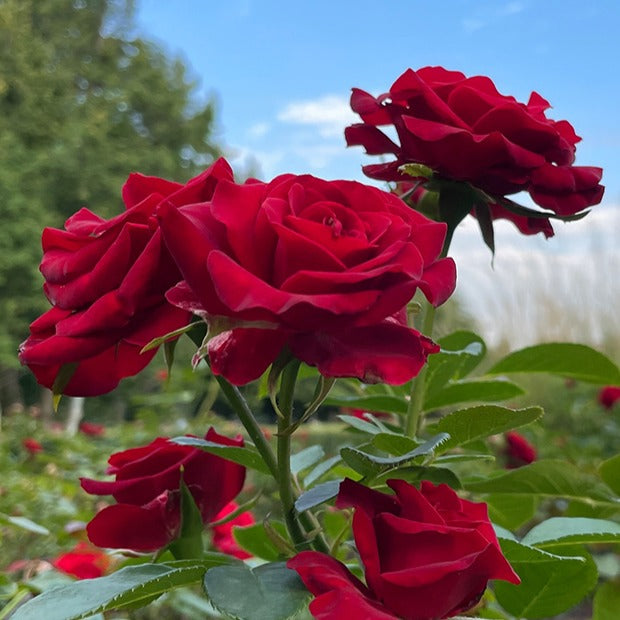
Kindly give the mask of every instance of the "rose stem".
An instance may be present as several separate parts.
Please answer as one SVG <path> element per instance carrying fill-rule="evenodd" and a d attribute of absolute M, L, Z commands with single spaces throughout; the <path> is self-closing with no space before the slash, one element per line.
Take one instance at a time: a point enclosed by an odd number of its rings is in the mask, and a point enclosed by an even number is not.
<path fill-rule="evenodd" d="M 276 458 L 272 450 L 245 399 L 237 387 L 231 384 L 221 376 L 215 375 L 216 379 L 225 395 L 236 413 L 239 419 L 251 438 L 274 479 L 278 480 L 279 472 Z"/>
<path fill-rule="evenodd" d="M 416 377 L 412 380 L 412 384 L 408 406 L 405 431 L 406 435 L 415 439 L 421 425 L 423 402 L 424 404 L 426 376 L 428 369 L 428 364 L 425 364 Z M 432 334 L 435 312 L 435 308 L 428 302 L 424 318 L 421 333 L 430 338 Z"/>

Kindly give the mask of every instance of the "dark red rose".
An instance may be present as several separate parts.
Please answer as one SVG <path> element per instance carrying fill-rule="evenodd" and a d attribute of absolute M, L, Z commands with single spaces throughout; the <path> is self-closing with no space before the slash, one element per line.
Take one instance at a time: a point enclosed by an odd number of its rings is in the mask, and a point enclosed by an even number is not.
<path fill-rule="evenodd" d="M 364 166 L 364 171 L 370 178 L 397 181 L 409 179 L 397 169 L 405 163 L 423 164 L 445 179 L 467 182 L 496 199 L 522 191 L 527 191 L 536 204 L 561 216 L 572 215 L 600 202 L 604 193 L 601 184 L 602 169 L 594 167 L 574 166 L 576 145 L 581 140 L 567 121 L 555 121 L 546 117 L 545 112 L 551 105 L 534 91 L 525 105 L 513 97 L 500 94 L 491 80 L 482 76 L 467 77 L 462 73 L 438 67 L 426 67 L 416 71 L 409 69 L 396 80 L 388 92 L 376 98 L 361 89 L 352 89 L 351 106 L 364 122 L 347 127 L 345 134 L 348 145 L 362 145 L 370 155 L 394 155 L 395 159 L 387 163 Z M 492 201 L 491 217 L 502 217 L 515 221 L 521 231 L 529 235 L 541 231 L 548 236 L 554 234 L 549 221 L 519 216 Z M 394 126 L 400 142 L 395 142 L 380 130 L 380 126 Z"/>
<path fill-rule="evenodd" d="M 43 451 L 43 447 L 40 442 L 33 438 L 28 437 L 28 438 L 23 439 L 22 444 L 25 449 L 32 455 L 34 455 L 42 451 Z"/>
<path fill-rule="evenodd" d="M 598 397 L 598 401 L 601 406 L 607 409 L 613 409 L 616 402 L 620 400 L 620 386 L 606 386 L 599 391 Z"/>
<path fill-rule="evenodd" d="M 366 586 L 353 576 L 344 565 L 329 556 L 316 552 L 302 552 L 288 562 L 286 566 L 297 571 L 307 587 L 316 597 L 309 607 L 313 616 L 320 619 L 351 618 L 426 620 L 450 617 L 468 609 L 477 603 L 484 592 L 490 579 L 502 579 L 518 585 L 519 579 L 504 557 L 488 517 L 486 505 L 461 499 L 449 486 L 422 482 L 420 490 L 402 480 L 391 480 L 387 482 L 397 495 L 384 494 L 348 479 L 341 483 L 336 506 L 342 508 L 354 506 L 353 529 L 356 545 L 364 567 Z"/>
<path fill-rule="evenodd" d="M 136 374 L 144 368 L 156 353 L 156 348 L 141 354 L 141 349 L 153 339 L 184 326 L 190 319 L 189 313 L 169 304 L 164 293 L 181 279 L 179 271 L 162 242 L 155 211 L 160 202 L 181 205 L 209 199 L 220 178 L 233 178 L 228 164 L 221 159 L 205 172 L 185 185 L 132 173 L 121 192 L 127 210 L 110 220 L 105 220 L 84 208 L 68 219 L 63 230 L 46 228 L 42 240 L 44 254 L 40 268 L 45 279 L 44 290 L 53 307 L 31 324 L 31 336 L 20 347 L 20 361 L 31 369 L 40 384 L 52 389 L 61 367 L 68 365 L 74 370 L 67 384 L 59 386 L 65 394 L 76 396 L 93 396 L 113 390 L 122 378 Z"/>
<path fill-rule="evenodd" d="M 79 424 L 79 431 L 88 436 L 92 436 L 94 437 L 99 436 L 103 436 L 105 433 L 105 426 L 99 424 L 87 422 L 83 422 Z"/>
<path fill-rule="evenodd" d="M 74 576 L 79 579 L 87 579 L 100 577 L 106 574 L 111 565 L 112 561 L 111 557 L 102 551 L 87 542 L 81 541 L 69 552 L 62 554 L 52 561 L 52 565 L 57 569 L 67 574 Z"/>
<path fill-rule="evenodd" d="M 507 461 L 506 468 L 511 469 L 532 463 L 537 459 L 537 453 L 535 447 L 522 435 L 516 432 L 512 431 L 505 434 L 506 444 L 505 452 Z"/>
<path fill-rule="evenodd" d="M 116 453 L 110 457 L 107 473 L 115 476 L 115 481 L 103 481 L 81 478 L 81 486 L 87 493 L 98 495 L 111 495 L 118 503 L 104 508 L 88 523 L 87 532 L 90 541 L 100 547 L 131 549 L 137 551 L 153 551 L 164 547 L 178 536 L 180 525 L 180 492 L 181 476 L 191 493 L 205 523 L 213 521 L 216 516 L 242 489 L 245 477 L 245 467 L 193 447 L 173 443 L 166 438 L 157 438 L 150 444 Z M 243 446 L 242 438 L 231 439 L 220 435 L 210 428 L 204 439 L 224 445 Z"/>
<path fill-rule="evenodd" d="M 252 555 L 240 547 L 233 535 L 233 529 L 237 527 L 246 527 L 256 524 L 252 512 L 246 511 L 241 513 L 232 519 L 221 524 L 212 527 L 212 541 L 214 548 L 223 553 L 242 559 L 246 559 L 252 557 Z M 215 516 L 214 521 L 218 521 L 223 519 L 228 515 L 237 510 L 239 506 L 235 502 L 231 502 Z"/>
<path fill-rule="evenodd" d="M 252 182 L 241 185 L 223 181 L 218 185 L 211 201 L 179 208 L 167 202 L 158 209 L 165 241 L 185 280 L 167 294 L 170 302 L 206 317 L 217 335 L 208 342 L 212 371 L 239 385 L 258 378 L 286 345 L 298 359 L 317 367 L 323 375 L 333 377 L 352 376 L 368 382 L 404 383 L 417 373 L 436 345 L 405 325 L 402 310 L 419 287 L 433 305 L 440 305 L 452 292 L 455 285 L 455 268 L 452 260 L 439 258 L 447 228 L 420 215 L 389 193 L 356 182 L 326 181 L 310 176 L 281 175 L 270 183 Z"/>

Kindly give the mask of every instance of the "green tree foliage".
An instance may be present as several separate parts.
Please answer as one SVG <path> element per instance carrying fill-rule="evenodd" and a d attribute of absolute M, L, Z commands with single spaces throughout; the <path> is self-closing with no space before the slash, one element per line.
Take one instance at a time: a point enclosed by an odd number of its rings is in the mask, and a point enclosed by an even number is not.
<path fill-rule="evenodd" d="M 129 172 L 134 171 L 184 181 L 210 162 L 219 152 L 212 140 L 214 110 L 213 101 L 197 103 L 193 93 L 195 86 L 188 78 L 186 66 L 180 60 L 171 60 L 156 45 L 132 34 L 133 1 L 121 0 L 0 0 L 0 212 L 2 216 L 0 235 L 0 366 L 15 366 L 17 345 L 27 336 L 29 323 L 48 307 L 42 294 L 38 265 L 41 257 L 40 234 L 43 226 L 61 226 L 66 218 L 84 205 L 107 218 L 123 209 L 119 191 Z"/>

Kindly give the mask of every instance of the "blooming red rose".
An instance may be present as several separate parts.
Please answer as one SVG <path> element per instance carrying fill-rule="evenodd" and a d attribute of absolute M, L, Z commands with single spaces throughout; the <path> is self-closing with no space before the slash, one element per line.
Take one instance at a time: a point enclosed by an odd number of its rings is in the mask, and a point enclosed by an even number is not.
<path fill-rule="evenodd" d="M 612 409 L 616 402 L 620 400 L 620 386 L 606 386 L 599 391 L 598 397 L 598 401 L 601 406 L 607 409 Z"/>
<path fill-rule="evenodd" d="M 445 179 L 467 182 L 495 199 L 522 191 L 527 191 L 535 203 L 562 216 L 572 215 L 602 200 L 601 168 L 574 166 L 576 145 L 580 139 L 567 121 L 555 121 L 546 117 L 545 111 L 551 106 L 535 91 L 525 105 L 513 97 L 500 94 L 491 80 L 482 76 L 467 77 L 458 71 L 449 71 L 441 67 L 426 67 L 416 71 L 409 69 L 396 80 L 388 92 L 376 98 L 361 89 L 352 89 L 351 106 L 364 122 L 347 127 L 345 134 L 348 145 L 362 145 L 370 155 L 392 154 L 396 158 L 388 163 L 365 166 L 364 173 L 373 178 L 394 181 L 410 179 L 397 169 L 405 163 L 423 164 Z M 493 218 L 504 217 L 514 221 L 522 232 L 530 234 L 542 231 L 548 236 L 554 233 L 548 220 L 519 216 L 494 202 L 490 211 Z M 378 128 L 392 125 L 395 129 L 400 143 L 395 142 Z"/>
<path fill-rule="evenodd" d="M 402 480 L 391 480 L 387 482 L 397 495 L 383 494 L 348 479 L 341 483 L 336 505 L 341 508 L 354 506 L 353 529 L 355 541 L 364 567 L 366 586 L 353 576 L 344 565 L 329 556 L 316 552 L 302 552 L 288 562 L 287 566 L 297 571 L 307 587 L 316 597 L 309 607 L 313 616 L 320 619 L 349 618 L 428 620 L 453 616 L 474 606 L 483 594 L 490 579 L 502 579 L 517 584 L 519 579 L 503 556 L 488 516 L 486 504 L 462 500 L 450 487 L 423 481 L 419 490 Z"/>
<path fill-rule="evenodd" d="M 110 556 L 87 542 L 81 541 L 69 552 L 62 554 L 52 561 L 52 565 L 57 569 L 65 573 L 76 577 L 82 579 L 96 578 L 105 575 L 110 567 L 112 560 Z"/>
<path fill-rule="evenodd" d="M 513 431 L 505 433 L 506 445 L 505 453 L 507 459 L 506 468 L 510 469 L 515 468 L 532 463 L 537 459 L 537 453 L 535 447 L 522 435 Z"/>
<path fill-rule="evenodd" d="M 28 438 L 23 439 L 22 444 L 25 449 L 32 455 L 34 455 L 42 451 L 43 451 L 43 447 L 40 442 L 33 438 L 28 437 Z"/>
<path fill-rule="evenodd" d="M 99 424 L 87 422 L 81 422 L 79 425 L 79 431 L 88 436 L 101 436 L 105 434 L 105 426 Z"/>
<path fill-rule="evenodd" d="M 218 184 L 211 201 L 179 208 L 167 202 L 158 209 L 165 241 L 185 280 L 168 293 L 168 301 L 207 317 L 210 323 L 223 325 L 224 331 L 209 341 L 209 354 L 212 370 L 238 385 L 258 378 L 286 345 L 298 359 L 317 367 L 325 377 L 354 376 L 368 382 L 404 383 L 417 373 L 436 346 L 404 323 L 402 309 L 419 287 L 434 305 L 440 305 L 455 287 L 455 267 L 451 259 L 440 259 L 446 226 L 429 220 L 389 193 L 356 182 L 326 181 L 310 176 L 281 175 L 270 183 L 252 182 L 241 185 L 223 181 Z"/>
<path fill-rule="evenodd" d="M 246 559 L 252 557 L 252 555 L 240 547 L 233 535 L 233 529 L 237 527 L 246 527 L 256 524 L 252 512 L 246 511 L 241 513 L 232 519 L 221 524 L 212 527 L 212 541 L 214 548 L 223 553 L 242 559 Z M 215 516 L 214 521 L 220 521 L 240 507 L 235 502 L 231 502 Z"/>
<path fill-rule="evenodd" d="M 157 438 L 150 444 L 116 453 L 110 457 L 107 473 L 115 476 L 115 481 L 103 481 L 81 478 L 82 488 L 92 495 L 112 495 L 118 503 L 104 508 L 88 523 L 87 532 L 90 541 L 101 547 L 130 549 L 138 551 L 154 551 L 165 546 L 177 537 L 181 523 L 180 489 L 181 477 L 191 493 L 205 523 L 212 521 L 223 507 L 227 505 L 242 489 L 245 477 L 245 467 L 190 446 L 176 444 L 165 438 Z M 219 435 L 211 427 L 204 439 L 224 445 L 243 446 L 241 437 L 232 439 Z"/>
<path fill-rule="evenodd" d="M 42 240 L 44 254 L 40 268 L 45 279 L 44 290 L 53 307 L 31 324 L 31 336 L 20 346 L 20 361 L 31 369 L 40 384 L 52 389 L 62 366 L 74 371 L 66 385 L 57 386 L 67 395 L 90 396 L 111 391 L 122 378 L 136 374 L 146 366 L 155 354 L 156 348 L 141 354 L 141 349 L 154 338 L 180 328 L 189 321 L 190 314 L 166 302 L 165 292 L 182 278 L 162 241 L 154 209 L 163 201 L 180 205 L 209 199 L 220 178 L 233 178 L 228 164 L 221 160 L 185 185 L 132 173 L 121 191 L 127 210 L 110 220 L 105 220 L 84 208 L 68 219 L 63 230 L 46 228 Z"/>

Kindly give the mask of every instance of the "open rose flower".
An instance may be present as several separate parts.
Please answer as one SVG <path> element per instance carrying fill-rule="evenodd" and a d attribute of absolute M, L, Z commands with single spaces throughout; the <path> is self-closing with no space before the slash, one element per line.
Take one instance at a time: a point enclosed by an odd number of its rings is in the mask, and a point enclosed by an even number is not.
<path fill-rule="evenodd" d="M 100 547 L 129 549 L 137 551 L 152 551 L 163 548 L 178 537 L 181 521 L 180 486 L 182 477 L 200 511 L 203 523 L 209 523 L 242 490 L 246 468 L 191 446 L 175 444 L 166 438 L 158 438 L 146 446 L 135 448 L 113 454 L 109 459 L 107 473 L 116 476 L 114 481 L 103 481 L 81 478 L 82 488 L 90 494 L 112 496 L 118 502 L 101 510 L 88 524 L 87 533 L 90 541 Z M 211 427 L 204 439 L 223 445 L 243 446 L 242 438 L 231 439 L 218 434 Z"/>
<path fill-rule="evenodd" d="M 352 89 L 351 106 L 364 122 L 348 127 L 345 132 L 348 145 L 362 145 L 370 155 L 393 155 L 395 159 L 386 163 L 364 166 L 364 172 L 371 178 L 395 181 L 411 179 L 398 170 L 405 163 L 424 164 L 444 179 L 466 182 L 490 195 L 490 217 L 511 219 L 525 235 L 542 231 L 549 237 L 554 232 L 548 220 L 511 213 L 501 201 L 503 197 L 521 191 L 527 191 L 535 203 L 561 216 L 573 215 L 601 201 L 603 193 L 601 168 L 574 166 L 576 145 L 580 139 L 567 121 L 555 121 L 546 117 L 545 112 L 551 105 L 534 91 L 526 104 L 519 102 L 513 97 L 500 94 L 491 80 L 482 76 L 467 77 L 458 71 L 449 71 L 441 67 L 426 67 L 415 71 L 409 68 L 394 83 L 388 92 L 376 98 L 363 90 Z M 381 126 L 393 126 L 398 137 L 397 143 L 380 130 Z"/>
<path fill-rule="evenodd" d="M 52 561 L 52 565 L 60 571 L 80 579 L 98 578 L 106 574 L 111 566 L 112 562 L 112 558 L 101 550 L 84 541 L 80 541 L 71 551 L 60 555 Z"/>
<path fill-rule="evenodd" d="M 233 535 L 233 529 L 239 527 L 246 527 L 256 524 L 252 512 L 246 511 L 242 512 L 232 519 L 218 525 L 214 525 L 211 529 L 213 547 L 223 553 L 242 559 L 247 559 L 253 556 L 240 547 Z M 231 502 L 220 511 L 213 520 L 220 521 L 239 508 L 235 502 Z"/>
<path fill-rule="evenodd" d="M 520 467 L 534 462 L 537 458 L 537 453 L 535 448 L 524 436 L 516 432 L 512 431 L 505 434 L 506 446 L 505 445 L 506 464 L 506 468 L 511 469 Z"/>
<path fill-rule="evenodd" d="M 402 480 L 387 481 L 396 495 L 384 494 L 347 479 L 341 483 L 336 505 L 340 508 L 354 507 L 353 532 L 364 569 L 366 584 L 357 579 L 345 566 L 330 556 L 314 551 L 302 552 L 287 562 L 287 566 L 297 572 L 315 598 L 310 605 L 310 612 L 318 619 L 348 618 L 430 620 L 453 616 L 470 608 L 480 600 L 490 579 L 502 579 L 518 585 L 519 579 L 504 557 L 488 517 L 486 504 L 462 500 L 450 487 L 423 481 L 419 490 Z"/>
<path fill-rule="evenodd" d="M 606 386 L 600 390 L 598 396 L 598 401 L 600 405 L 606 409 L 610 410 L 614 407 L 616 402 L 620 400 L 620 386 Z"/>
<path fill-rule="evenodd" d="M 455 267 L 451 259 L 440 259 L 446 227 L 413 211 L 394 195 L 356 182 L 323 180 L 310 176 L 281 175 L 268 184 L 255 181 L 240 185 L 221 180 L 210 201 L 178 208 L 169 202 L 158 208 L 165 242 L 185 280 L 167 294 L 170 302 L 206 317 L 211 326 L 222 331 L 209 341 L 208 350 L 212 370 L 238 385 L 257 379 L 287 345 L 296 358 L 316 367 L 326 377 L 352 376 L 367 382 L 403 383 L 419 372 L 428 354 L 439 350 L 432 342 L 406 326 L 403 309 L 419 287 L 433 305 L 440 305 L 452 292 L 455 285 Z"/>
<path fill-rule="evenodd" d="M 72 396 L 91 396 L 105 393 L 115 388 L 122 378 L 136 374 L 144 368 L 156 353 L 156 348 L 141 354 L 142 348 L 153 339 L 188 324 L 190 314 L 168 303 L 165 298 L 165 292 L 182 278 L 162 241 L 154 211 L 162 201 L 180 205 L 209 199 L 220 178 L 233 178 L 228 164 L 221 159 L 202 174 L 183 185 L 154 177 L 132 174 L 124 185 L 122 193 L 127 210 L 108 221 L 83 208 L 66 221 L 64 230 L 45 228 L 42 239 L 44 253 L 40 269 L 45 279 L 44 290 L 53 307 L 32 323 L 30 336 L 20 347 L 20 361 L 31 369 L 40 384 Z"/>

